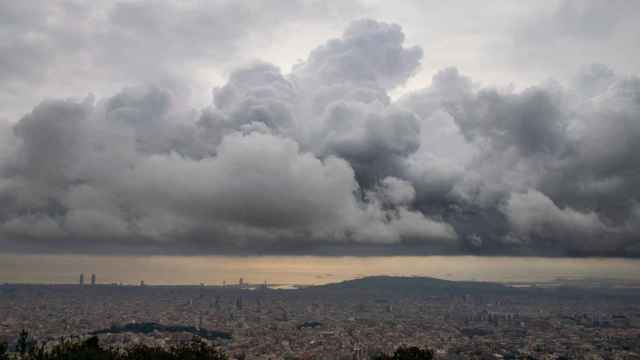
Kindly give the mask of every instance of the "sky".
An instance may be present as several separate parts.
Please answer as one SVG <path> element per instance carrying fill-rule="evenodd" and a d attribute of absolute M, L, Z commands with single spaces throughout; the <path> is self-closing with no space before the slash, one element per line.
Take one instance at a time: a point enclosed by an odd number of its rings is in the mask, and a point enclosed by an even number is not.
<path fill-rule="evenodd" d="M 401 1 L 344 0 L 186 1 L 0 1 L 0 252 L 36 253 L 204 255 L 211 254 L 363 255 L 415 255 L 440 254 L 639 257 L 640 251 L 640 52 L 640 1 Z"/>

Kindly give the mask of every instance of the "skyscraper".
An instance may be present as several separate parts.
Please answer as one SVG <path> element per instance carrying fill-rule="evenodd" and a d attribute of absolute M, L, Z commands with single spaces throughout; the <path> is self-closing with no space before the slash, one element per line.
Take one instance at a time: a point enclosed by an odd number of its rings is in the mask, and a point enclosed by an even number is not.
<path fill-rule="evenodd" d="M 79 285 L 82 286 L 84 285 L 84 275 L 85 274 L 81 273 L 79 279 Z"/>
<path fill-rule="evenodd" d="M 93 274 L 91 276 L 91 285 L 94 286 L 96 285 L 96 276 L 97 275 Z"/>

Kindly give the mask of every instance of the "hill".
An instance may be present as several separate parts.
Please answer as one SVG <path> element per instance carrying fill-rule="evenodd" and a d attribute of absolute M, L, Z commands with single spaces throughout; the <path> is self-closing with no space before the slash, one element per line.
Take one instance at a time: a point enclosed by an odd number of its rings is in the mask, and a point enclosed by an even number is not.
<path fill-rule="evenodd" d="M 309 292 L 354 293 L 385 295 L 391 294 L 400 295 L 457 295 L 487 293 L 511 294 L 519 292 L 519 290 L 502 284 L 487 282 L 465 281 L 452 281 L 428 277 L 405 277 L 383 276 L 373 276 L 324 285 L 310 287 L 303 290 Z"/>

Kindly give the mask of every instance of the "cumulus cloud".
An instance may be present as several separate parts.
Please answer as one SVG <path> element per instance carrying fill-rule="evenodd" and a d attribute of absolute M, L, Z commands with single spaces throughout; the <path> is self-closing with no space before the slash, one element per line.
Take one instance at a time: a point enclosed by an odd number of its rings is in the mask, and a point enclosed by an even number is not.
<path fill-rule="evenodd" d="M 422 49 L 418 47 L 407 48 L 403 46 L 405 36 L 399 25 L 382 23 L 373 20 L 365 19 L 352 22 L 344 32 L 342 38 L 332 40 L 312 51 L 307 61 L 294 69 L 294 74 L 304 79 L 309 77 L 316 81 L 332 84 L 346 83 L 365 84 L 390 89 L 405 82 L 416 71 L 422 57 Z"/>
<path fill-rule="evenodd" d="M 401 27 L 367 20 L 352 24 L 340 39 L 332 40 L 311 54 L 307 64 L 287 76 L 270 63 L 255 63 L 234 71 L 225 85 L 213 90 L 213 104 L 199 113 L 181 111 L 174 106 L 172 93 L 156 86 L 129 87 L 104 100 L 52 100 L 41 103 L 13 126 L 13 154 L 3 162 L 3 209 L 0 230 L 4 241 L 14 247 L 35 247 L 85 251 L 131 248 L 143 251 L 228 251 L 255 252 L 312 250 L 323 246 L 355 247 L 359 244 L 438 247 L 452 250 L 457 247 L 457 232 L 440 218 L 430 218 L 414 208 L 415 192 L 410 182 L 389 176 L 418 145 L 418 119 L 413 113 L 391 106 L 383 88 L 402 81 L 417 67 L 421 52 L 416 48 L 404 48 Z M 373 50 L 377 54 L 366 74 L 344 82 L 338 71 L 348 72 L 355 56 L 362 60 Z M 330 67 L 336 78 L 328 78 L 322 73 Z M 384 94 L 381 100 L 365 94 Z M 385 47 L 372 46 L 381 40 Z"/>
<path fill-rule="evenodd" d="M 637 96 L 638 80 L 637 76 L 622 76 L 603 65 L 596 64 L 580 69 L 572 82 L 567 85 L 551 82 L 519 91 L 478 87 L 454 69 L 447 69 L 437 74 L 429 88 L 408 95 L 400 102 L 426 119 L 440 118 L 453 121 L 459 132 L 452 132 L 448 138 L 456 142 L 463 135 L 465 155 L 452 162 L 465 169 L 448 178 L 449 187 L 440 186 L 441 192 L 425 192 L 425 200 L 443 198 L 443 205 L 436 209 L 427 204 L 422 209 L 446 214 L 445 219 L 454 225 L 470 248 L 490 251 L 528 251 L 561 254 L 625 254 L 628 247 L 639 239 L 632 225 L 636 219 L 633 212 L 638 194 L 633 187 L 637 180 L 635 157 L 630 153 L 640 145 L 635 136 L 640 115 Z M 409 161 L 410 174 L 428 174 L 416 170 L 422 165 L 414 161 Z M 424 123 L 444 127 L 443 123 L 431 122 Z M 438 173 L 432 170 L 435 179 Z"/>
<path fill-rule="evenodd" d="M 275 252 L 315 253 L 327 248 L 334 252 L 421 253 L 537 254 L 568 255 L 636 255 L 639 242 L 640 165 L 635 154 L 640 145 L 640 78 L 618 74 L 603 64 L 580 69 L 569 84 L 550 81 L 523 90 L 485 87 L 451 66 L 438 72 L 428 86 L 395 99 L 390 94 L 413 76 L 424 61 L 421 48 L 405 45 L 405 35 L 399 25 L 365 19 L 352 22 L 341 35 L 320 45 L 288 73 L 270 63 L 254 61 L 234 69 L 225 83 L 213 89 L 211 105 L 199 110 L 184 110 L 174 87 L 158 84 L 126 87 L 109 97 L 43 101 L 15 123 L 0 128 L 0 241 L 6 248 L 23 251 L 211 253 L 216 252 L 264 253 Z M 112 13 L 122 23 L 120 36 L 126 37 L 128 26 L 138 26 L 126 12 Z M 158 21 L 181 26 L 151 11 L 146 19 L 152 26 Z M 196 40 L 206 28 L 193 25 Z M 127 4 L 134 13 L 146 4 Z M 181 10 L 199 19 L 189 6 Z"/>
<path fill-rule="evenodd" d="M 525 193 L 515 193 L 510 196 L 503 210 L 512 227 L 513 232 L 507 235 L 507 240 L 526 243 L 540 241 L 546 242 L 542 246 L 565 248 L 573 252 L 594 252 L 615 249 L 615 240 L 621 230 L 606 225 L 595 211 L 581 212 L 568 207 L 561 209 L 550 199 L 540 192 L 534 190 L 530 190 Z"/>

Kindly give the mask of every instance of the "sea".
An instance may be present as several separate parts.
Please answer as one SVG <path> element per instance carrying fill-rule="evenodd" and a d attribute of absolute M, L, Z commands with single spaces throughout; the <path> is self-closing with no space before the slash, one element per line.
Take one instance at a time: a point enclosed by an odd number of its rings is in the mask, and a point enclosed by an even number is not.
<path fill-rule="evenodd" d="M 485 256 L 399 256 L 375 257 L 283 256 L 112 256 L 90 255 L 42 255 L 8 254 L 0 254 L 0 283 L 51 284 L 70 284 L 77 283 L 82 272 L 87 281 L 91 274 L 96 274 L 97 283 L 135 285 L 143 281 L 148 285 L 211 285 L 236 284 L 241 281 L 246 284 L 267 284 L 274 286 L 311 285 L 331 283 L 369 276 L 381 275 L 402 276 L 426 276 L 450 280 L 481 281 L 508 283 L 542 283 L 563 280 L 603 280 L 640 282 L 640 259 L 606 258 L 489 257 Z"/>

